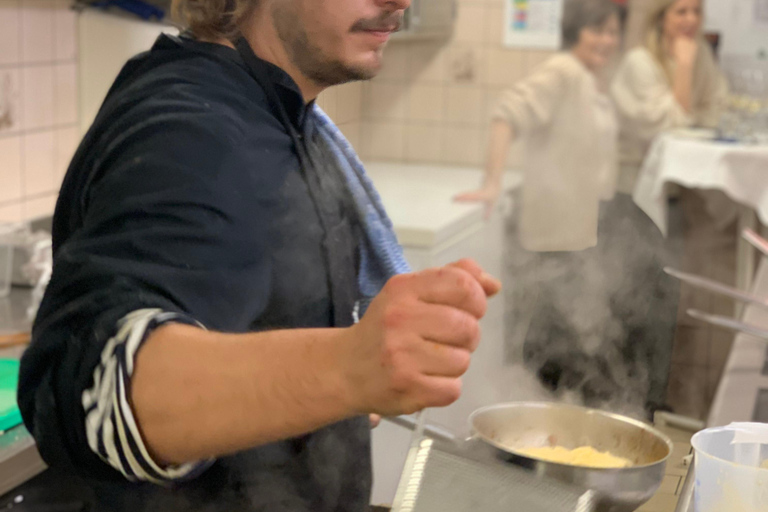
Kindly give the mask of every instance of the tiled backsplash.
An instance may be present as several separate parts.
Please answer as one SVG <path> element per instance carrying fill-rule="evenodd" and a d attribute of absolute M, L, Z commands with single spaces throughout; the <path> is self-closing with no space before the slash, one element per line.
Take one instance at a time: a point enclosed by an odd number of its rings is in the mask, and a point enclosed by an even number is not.
<path fill-rule="evenodd" d="M 363 86 L 363 134 L 359 150 L 366 159 L 479 166 L 484 162 L 491 112 L 503 90 L 521 78 L 552 53 L 545 51 L 508 49 L 502 45 L 504 0 L 458 0 L 458 17 L 453 37 L 445 41 L 392 42 L 385 52 L 384 68 L 378 77 Z M 511 151 L 510 162 L 516 163 L 520 151 Z"/>
<path fill-rule="evenodd" d="M 78 109 L 77 19 L 75 13 L 69 9 L 70 0 L 0 0 L 0 222 L 11 222 L 45 215 L 52 212 L 63 175 L 79 140 Z"/>
<path fill-rule="evenodd" d="M 365 159 L 455 165 L 483 166 L 485 159 L 491 113 L 503 91 L 528 74 L 537 66 L 552 55 L 552 51 L 513 49 L 503 46 L 504 0 L 458 0 L 458 14 L 455 30 L 451 38 L 443 41 L 394 42 L 385 50 L 384 68 L 378 77 L 363 85 L 363 126 L 361 142 L 357 149 Z M 641 25 L 650 0 L 633 0 L 630 4 L 630 21 L 627 34 L 627 44 L 630 48 L 640 40 Z M 522 144 L 514 144 L 509 156 L 509 167 L 519 167 Z"/>
<path fill-rule="evenodd" d="M 326 112 L 340 129 L 355 149 L 360 147 L 362 112 L 362 95 L 363 87 L 361 82 L 355 82 L 331 88 L 322 93 L 318 100 L 318 105 Z"/>
<path fill-rule="evenodd" d="M 318 102 L 337 123 L 362 156 L 370 159 L 480 166 L 484 158 L 490 111 L 503 90 L 548 56 L 550 52 L 511 50 L 502 47 L 502 0 L 459 0 L 459 15 L 454 36 L 448 41 L 394 42 L 387 48 L 384 70 L 372 82 L 348 84 L 327 90 Z M 52 210 L 63 173 L 79 140 L 78 113 L 77 15 L 68 8 L 71 0 L 0 0 L 0 221 L 13 221 L 48 213 Z"/>

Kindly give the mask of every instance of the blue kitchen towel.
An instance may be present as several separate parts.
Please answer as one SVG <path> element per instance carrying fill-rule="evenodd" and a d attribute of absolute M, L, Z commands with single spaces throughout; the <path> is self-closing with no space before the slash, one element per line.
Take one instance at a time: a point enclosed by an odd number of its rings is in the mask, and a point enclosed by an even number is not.
<path fill-rule="evenodd" d="M 405 259 L 402 248 L 395 235 L 393 225 L 384 208 L 379 195 L 367 174 L 362 163 L 353 148 L 330 118 L 315 104 L 312 112 L 317 122 L 317 128 L 334 155 L 345 177 L 360 218 L 364 234 L 361 246 L 360 270 L 358 280 L 358 285 L 362 298 L 359 304 L 357 314 L 361 318 L 371 301 L 381 290 L 387 281 L 394 275 L 410 272 L 411 268 Z"/>

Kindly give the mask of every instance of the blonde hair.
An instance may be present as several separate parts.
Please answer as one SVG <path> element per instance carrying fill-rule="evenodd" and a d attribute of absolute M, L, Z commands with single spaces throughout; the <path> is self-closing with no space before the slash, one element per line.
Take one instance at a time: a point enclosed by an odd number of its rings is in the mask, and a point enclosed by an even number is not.
<path fill-rule="evenodd" d="M 679 0 L 655 0 L 651 8 L 648 12 L 645 25 L 645 39 L 644 43 L 646 47 L 663 69 L 670 82 L 672 81 L 672 61 L 668 55 L 663 42 L 663 28 L 665 16 L 670 7 Z"/>
<path fill-rule="evenodd" d="M 231 40 L 239 34 L 239 25 L 257 4 L 258 0 L 172 0 L 171 12 L 174 20 L 190 31 L 194 36 L 202 39 L 214 41 L 224 39 Z"/>

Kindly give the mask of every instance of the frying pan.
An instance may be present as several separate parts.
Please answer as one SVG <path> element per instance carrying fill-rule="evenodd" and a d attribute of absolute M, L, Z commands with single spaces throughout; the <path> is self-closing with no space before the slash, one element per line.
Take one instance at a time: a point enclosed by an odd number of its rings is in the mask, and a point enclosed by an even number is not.
<path fill-rule="evenodd" d="M 568 404 L 537 402 L 514 402 L 483 407 L 474 412 L 469 419 L 472 434 L 469 439 L 461 441 L 448 432 L 430 425 L 425 427 L 425 435 L 459 444 L 475 455 L 480 453 L 526 469 L 541 477 L 549 477 L 598 494 L 597 512 L 632 512 L 650 499 L 657 491 L 663 479 L 667 461 L 672 452 L 672 441 L 661 432 L 639 421 L 623 416 Z M 634 464 L 627 468 L 598 469 L 555 463 L 524 455 L 520 450 L 527 448 L 556 445 L 571 449 L 583 446 L 590 446 L 600 451 L 608 451 L 617 456 L 629 459 Z M 408 417 L 388 418 L 388 420 L 412 430 L 416 423 Z"/>

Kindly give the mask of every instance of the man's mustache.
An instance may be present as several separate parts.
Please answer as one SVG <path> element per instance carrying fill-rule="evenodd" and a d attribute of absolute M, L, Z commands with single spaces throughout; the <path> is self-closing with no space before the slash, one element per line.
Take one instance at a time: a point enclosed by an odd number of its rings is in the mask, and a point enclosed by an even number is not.
<path fill-rule="evenodd" d="M 356 22 L 352 27 L 351 32 L 371 31 L 392 32 L 400 31 L 403 27 L 404 16 L 402 12 L 395 12 L 393 13 L 385 13 L 375 18 L 367 19 L 362 19 Z"/>

